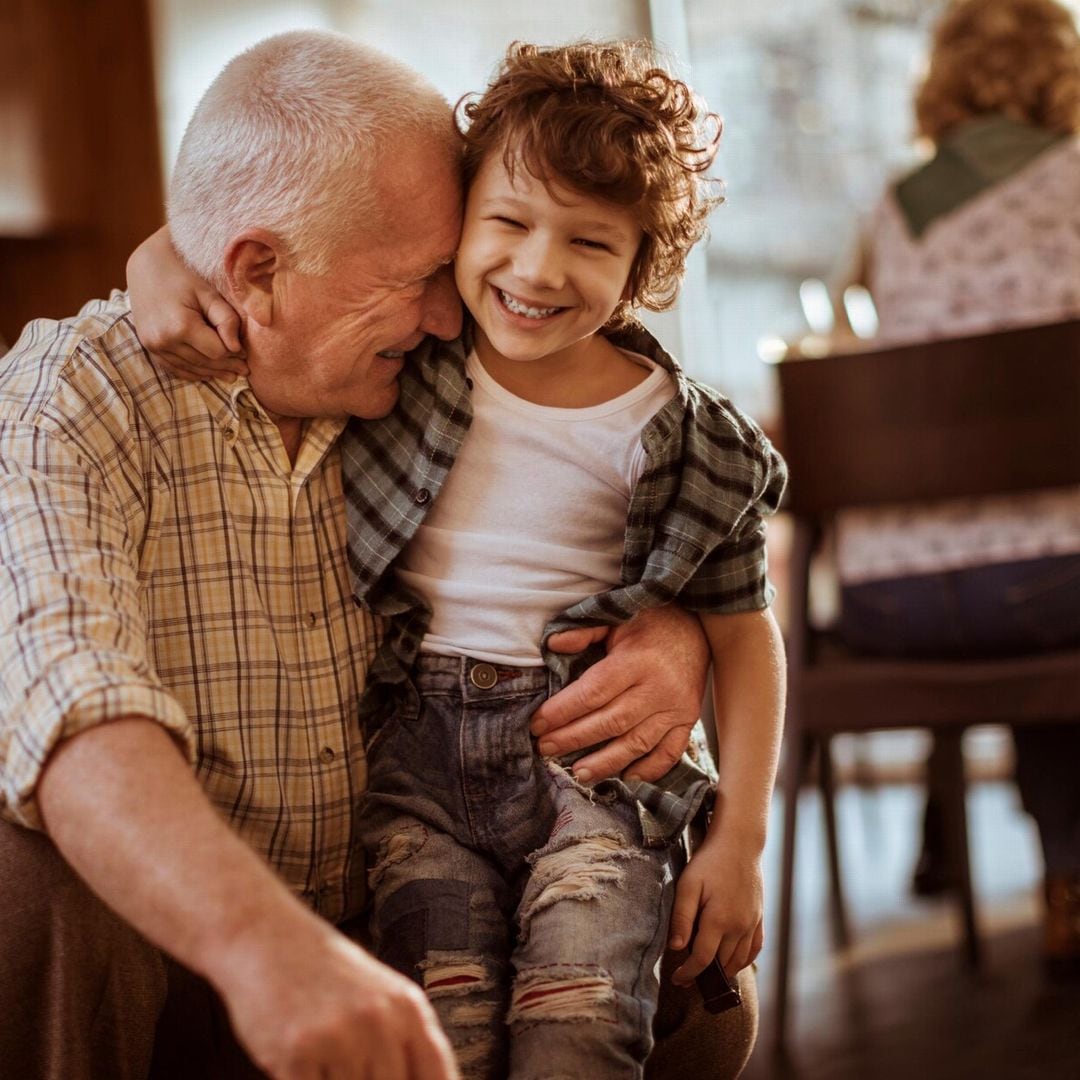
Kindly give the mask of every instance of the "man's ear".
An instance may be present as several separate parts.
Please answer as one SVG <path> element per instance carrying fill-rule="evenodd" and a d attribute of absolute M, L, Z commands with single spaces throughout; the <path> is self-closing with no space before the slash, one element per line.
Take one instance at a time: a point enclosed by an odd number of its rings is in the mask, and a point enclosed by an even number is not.
<path fill-rule="evenodd" d="M 283 248 L 279 239 L 273 234 L 261 229 L 251 229 L 239 234 L 232 239 L 226 249 L 224 259 L 225 280 L 230 294 L 228 299 L 243 316 L 264 327 L 271 326 L 275 312 L 275 277 L 284 270 Z"/>

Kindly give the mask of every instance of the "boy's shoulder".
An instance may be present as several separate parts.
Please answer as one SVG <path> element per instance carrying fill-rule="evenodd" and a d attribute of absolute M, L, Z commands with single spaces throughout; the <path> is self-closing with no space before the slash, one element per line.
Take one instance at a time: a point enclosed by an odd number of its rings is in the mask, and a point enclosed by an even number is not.
<path fill-rule="evenodd" d="M 764 458 L 778 457 L 769 440 L 757 423 L 716 388 L 687 375 L 674 357 L 664 349 L 650 331 L 637 322 L 613 332 L 609 337 L 613 344 L 646 357 L 668 371 L 676 388 L 676 394 L 668 408 L 657 417 L 660 437 L 666 436 L 677 424 L 687 436 L 697 432 L 717 449 L 735 450 L 743 448 Z"/>
<path fill-rule="evenodd" d="M 763 510 L 770 513 L 778 509 L 787 481 L 786 463 L 758 424 L 716 389 L 696 380 L 686 378 L 687 402 L 683 417 L 683 435 L 680 452 L 683 473 L 703 477 L 708 488 L 714 491 L 733 485 L 744 491 L 750 501 L 761 501 Z"/>

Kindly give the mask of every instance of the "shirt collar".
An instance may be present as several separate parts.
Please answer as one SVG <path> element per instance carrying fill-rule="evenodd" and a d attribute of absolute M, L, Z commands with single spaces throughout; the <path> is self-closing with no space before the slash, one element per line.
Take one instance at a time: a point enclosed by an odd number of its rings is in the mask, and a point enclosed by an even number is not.
<path fill-rule="evenodd" d="M 220 380 L 210 380 L 199 383 L 200 390 L 209 406 L 215 422 L 229 442 L 233 442 L 246 424 L 277 426 L 255 395 L 246 377 L 238 376 L 230 383 Z M 320 461 L 342 432 L 348 419 L 315 417 L 305 425 L 304 438 L 294 471 L 309 472 Z"/>
<path fill-rule="evenodd" d="M 223 380 L 207 380 L 198 384 L 202 394 L 219 424 L 229 426 L 242 417 L 257 415 L 266 420 L 270 419 L 256 398 L 246 377 L 236 377 L 231 383 Z"/>
<path fill-rule="evenodd" d="M 895 192 L 897 202 L 913 235 L 918 238 L 938 218 L 960 207 L 985 190 L 1013 176 L 1039 155 L 1068 136 L 1013 120 L 1003 115 L 994 114 L 971 120 L 955 128 L 940 143 L 933 159 L 897 184 Z"/>

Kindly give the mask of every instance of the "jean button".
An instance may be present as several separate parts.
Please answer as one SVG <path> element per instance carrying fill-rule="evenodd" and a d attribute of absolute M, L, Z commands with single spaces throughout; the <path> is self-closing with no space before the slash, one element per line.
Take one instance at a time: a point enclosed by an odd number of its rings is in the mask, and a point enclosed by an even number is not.
<path fill-rule="evenodd" d="M 482 689 L 490 689 L 498 682 L 498 676 L 496 670 L 490 663 L 476 663 L 471 669 L 469 673 L 470 680 L 475 687 Z"/>

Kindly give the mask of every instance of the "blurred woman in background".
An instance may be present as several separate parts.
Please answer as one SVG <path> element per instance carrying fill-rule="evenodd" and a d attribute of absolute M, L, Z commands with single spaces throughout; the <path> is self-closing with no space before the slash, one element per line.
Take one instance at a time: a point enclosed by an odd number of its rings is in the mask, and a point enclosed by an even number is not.
<path fill-rule="evenodd" d="M 936 147 L 933 159 L 887 191 L 872 220 L 864 250 L 863 275 L 877 305 L 882 346 L 1080 318 L 1080 37 L 1072 15 L 1054 0 L 960 0 L 949 5 L 935 32 L 929 71 L 915 101 L 918 133 Z M 882 655 L 984 657 L 1050 650 L 1080 643 L 1080 491 L 1070 489 L 1012 497 L 957 501 L 917 510 L 874 509 L 846 514 L 837 529 L 837 561 L 841 582 L 841 632 L 850 647 Z M 1080 759 L 1080 724 L 1016 728 L 1017 778 L 1024 803 L 1038 825 L 1046 866 L 1045 958 L 1051 974 L 1080 975 L 1080 787 L 1073 778 Z M 926 844 L 914 884 L 918 892 L 937 891 L 950 877 L 941 863 L 936 809 L 932 802 L 927 813 Z"/>

